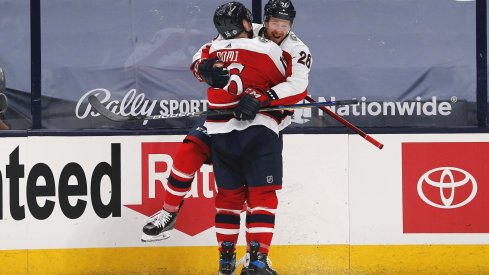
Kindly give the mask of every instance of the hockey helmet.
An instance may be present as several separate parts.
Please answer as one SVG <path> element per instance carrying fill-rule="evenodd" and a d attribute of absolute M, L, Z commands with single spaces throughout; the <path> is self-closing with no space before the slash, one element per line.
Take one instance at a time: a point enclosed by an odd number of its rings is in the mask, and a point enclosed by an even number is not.
<path fill-rule="evenodd" d="M 251 12 L 242 4 L 238 2 L 233 1 L 222 5 L 217 8 L 214 15 L 213 21 L 218 33 L 226 39 L 230 39 L 235 37 L 242 32 L 245 31 L 243 24 L 243 19 L 247 20 L 251 26 L 253 18 Z"/>
<path fill-rule="evenodd" d="M 270 17 L 271 17 L 288 20 L 292 23 L 296 15 L 296 12 L 294 7 L 291 1 L 289 0 L 269 0 L 269 2 L 265 5 L 264 10 L 264 21 L 268 21 Z"/>

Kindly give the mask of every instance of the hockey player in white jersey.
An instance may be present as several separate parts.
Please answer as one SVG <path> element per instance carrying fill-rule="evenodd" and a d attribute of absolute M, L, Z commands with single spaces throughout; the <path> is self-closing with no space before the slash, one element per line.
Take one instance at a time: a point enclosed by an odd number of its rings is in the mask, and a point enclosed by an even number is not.
<path fill-rule="evenodd" d="M 210 137 L 203 125 L 206 117 L 202 117 L 187 135 L 174 158 L 174 162 L 171 174 L 168 181 L 168 188 L 165 192 L 165 202 L 162 210 L 155 214 L 143 228 L 143 240 L 148 241 L 160 240 L 169 237 L 169 233 L 174 227 L 180 206 L 189 190 L 196 173 L 205 162 L 210 159 Z M 292 58 L 292 71 L 285 81 L 272 87 L 278 97 L 294 95 L 300 97 L 307 93 L 306 89 L 308 85 L 308 76 L 312 63 L 312 56 L 307 46 L 291 31 L 296 14 L 295 8 L 290 0 L 270 0 L 264 7 L 264 24 L 253 24 L 253 35 L 269 39 L 278 44 L 282 49 L 290 54 Z M 213 87 L 221 88 L 227 85 L 229 81 L 229 75 L 228 71 L 219 66 L 214 66 L 218 59 L 208 59 L 209 44 L 205 44 L 194 56 L 191 70 L 199 81 L 204 82 Z M 286 117 L 281 124 L 281 130 L 290 124 L 290 117 Z M 221 36 L 215 39 L 222 39 Z"/>

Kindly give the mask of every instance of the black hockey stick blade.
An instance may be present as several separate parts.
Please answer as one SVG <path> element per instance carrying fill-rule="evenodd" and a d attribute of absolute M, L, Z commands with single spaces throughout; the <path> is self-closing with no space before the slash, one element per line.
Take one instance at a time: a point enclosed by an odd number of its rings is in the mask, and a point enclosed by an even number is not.
<path fill-rule="evenodd" d="M 6 81 L 4 72 L 2 68 L 0 66 L 0 93 L 5 93 L 6 91 Z"/>
<path fill-rule="evenodd" d="M 7 111 L 8 107 L 8 103 L 7 96 L 5 94 L 1 93 L 0 94 L 0 114 L 5 113 Z"/>
<path fill-rule="evenodd" d="M 8 102 L 6 94 L 6 81 L 4 72 L 2 68 L 0 68 L 0 113 L 4 113 L 7 111 L 8 107 Z"/>
<path fill-rule="evenodd" d="M 114 113 L 109 110 L 100 102 L 96 96 L 92 95 L 91 94 L 88 98 L 89 103 L 91 104 L 93 108 L 103 116 L 113 121 L 120 122 L 128 121 L 133 120 L 139 120 L 144 119 L 145 116 L 124 116 Z"/>
<path fill-rule="evenodd" d="M 173 118 L 192 117 L 196 117 L 205 114 L 210 116 L 217 115 L 222 115 L 233 114 L 234 110 L 233 109 L 219 110 L 214 110 L 199 112 L 193 112 L 173 114 L 161 115 L 154 115 L 146 116 L 142 115 L 138 116 L 124 116 L 114 113 L 109 110 L 100 102 L 96 96 L 92 95 L 88 97 L 89 103 L 103 116 L 113 121 L 120 122 L 139 120 L 156 120 Z M 344 100 L 332 101 L 318 102 L 299 104 L 285 105 L 270 107 L 261 108 L 260 111 L 266 111 L 287 110 L 309 108 L 314 107 L 318 107 L 340 105 L 351 105 L 356 104 L 359 102 L 355 99 L 351 100 Z"/>

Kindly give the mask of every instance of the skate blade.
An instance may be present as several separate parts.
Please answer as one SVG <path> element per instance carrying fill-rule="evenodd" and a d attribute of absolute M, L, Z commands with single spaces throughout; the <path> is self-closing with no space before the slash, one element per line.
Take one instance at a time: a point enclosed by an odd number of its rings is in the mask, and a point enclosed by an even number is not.
<path fill-rule="evenodd" d="M 153 235 L 148 235 L 143 233 L 141 239 L 142 242 L 150 242 L 159 241 L 167 239 L 171 237 L 171 232 L 167 231 L 166 231 L 164 232 L 163 232 L 158 235 L 152 236 Z"/>

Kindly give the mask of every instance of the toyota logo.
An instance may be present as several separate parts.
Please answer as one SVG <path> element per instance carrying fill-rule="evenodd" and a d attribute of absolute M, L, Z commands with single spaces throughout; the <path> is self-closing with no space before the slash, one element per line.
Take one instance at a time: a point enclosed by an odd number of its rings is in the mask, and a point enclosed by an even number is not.
<path fill-rule="evenodd" d="M 477 184 L 475 178 L 468 172 L 462 169 L 454 167 L 439 167 L 428 171 L 422 175 L 418 181 L 417 188 L 418 194 L 424 202 L 434 207 L 446 209 L 457 208 L 468 204 L 476 196 L 477 190 Z M 438 204 L 427 198 L 423 191 L 423 186 L 427 184 L 439 188 L 439 193 L 442 204 Z M 457 188 L 467 184 L 472 184 L 472 190 L 469 196 L 464 200 L 457 204 L 453 204 Z M 459 173 L 464 176 L 461 180 L 455 181 L 454 172 Z M 444 190 L 449 189 L 450 195 L 446 198 Z M 439 178 L 435 179 L 433 175 L 439 175 Z"/>

